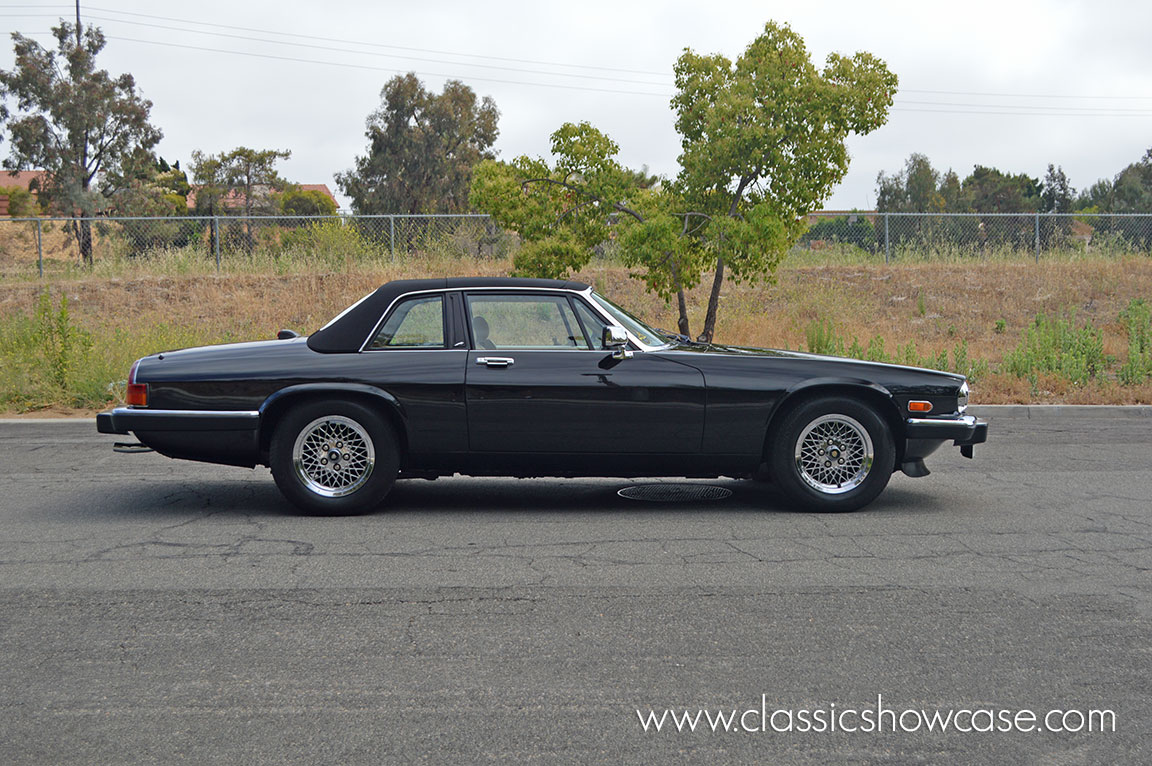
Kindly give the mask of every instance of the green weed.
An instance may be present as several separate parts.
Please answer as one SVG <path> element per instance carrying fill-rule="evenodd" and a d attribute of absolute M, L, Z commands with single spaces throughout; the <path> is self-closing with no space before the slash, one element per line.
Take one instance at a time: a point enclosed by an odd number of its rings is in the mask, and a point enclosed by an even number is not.
<path fill-rule="evenodd" d="M 1076 384 L 1085 384 L 1101 375 L 1107 367 L 1109 361 L 1104 352 L 1102 332 L 1089 323 L 1077 326 L 1074 314 L 1067 316 L 1051 316 L 1040 313 L 1026 330 L 1020 344 L 1006 355 L 1001 370 L 1030 381 L 1038 373 L 1052 373 Z"/>

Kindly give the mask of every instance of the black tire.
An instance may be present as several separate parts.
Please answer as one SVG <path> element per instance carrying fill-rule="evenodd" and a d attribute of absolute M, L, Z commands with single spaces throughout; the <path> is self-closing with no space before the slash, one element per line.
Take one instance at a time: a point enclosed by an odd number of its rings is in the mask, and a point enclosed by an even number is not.
<path fill-rule="evenodd" d="M 299 509 L 313 515 L 335 516 L 364 514 L 378 507 L 395 482 L 400 462 L 398 443 L 394 430 L 387 418 L 376 410 L 355 401 L 309 401 L 290 410 L 278 424 L 271 440 L 269 462 L 275 482 L 285 497 Z"/>
<path fill-rule="evenodd" d="M 873 408 L 858 400 L 838 397 L 821 397 L 804 402 L 786 414 L 774 428 L 769 445 L 768 463 L 776 487 L 793 504 L 805 510 L 819 512 L 845 512 L 857 510 L 872 502 L 885 488 L 891 476 L 895 460 L 895 450 L 892 436 L 886 422 Z"/>

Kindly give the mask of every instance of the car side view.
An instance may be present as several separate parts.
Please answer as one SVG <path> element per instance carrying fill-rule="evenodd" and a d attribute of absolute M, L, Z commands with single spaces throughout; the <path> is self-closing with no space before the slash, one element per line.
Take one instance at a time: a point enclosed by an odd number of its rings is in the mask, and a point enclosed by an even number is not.
<path fill-rule="evenodd" d="M 966 456 L 987 437 L 987 424 L 965 413 L 969 390 L 963 375 L 787 351 L 704 344 L 651 327 L 580 282 L 508 278 L 451 278 L 388 282 L 306 338 L 284 330 L 277 340 L 221 345 L 159 353 L 139 359 L 130 371 L 126 404 L 96 416 L 101 434 L 134 434 L 141 445 L 169 457 L 251 467 L 267 465 L 285 497 L 305 512 L 323 515 L 361 514 L 379 506 L 397 479 L 448 476 L 456 473 L 479 476 L 730 477 L 763 479 L 766 496 L 778 495 L 794 506 L 814 511 L 850 511 L 866 506 L 882 492 L 894 471 L 925 477 L 925 458 L 950 441 Z"/>

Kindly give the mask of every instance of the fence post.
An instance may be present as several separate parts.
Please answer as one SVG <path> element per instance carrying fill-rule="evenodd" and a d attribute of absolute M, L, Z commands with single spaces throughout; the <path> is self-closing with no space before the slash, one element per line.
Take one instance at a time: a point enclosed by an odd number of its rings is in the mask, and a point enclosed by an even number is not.
<path fill-rule="evenodd" d="M 215 263 L 216 267 L 216 273 L 219 274 L 221 266 L 220 239 L 220 232 L 218 220 L 218 217 L 213 216 L 212 223 L 214 246 Z"/>
<path fill-rule="evenodd" d="M 889 214 L 885 212 L 884 217 L 885 248 L 885 264 L 888 265 L 890 258 L 890 247 L 889 224 Z"/>
<path fill-rule="evenodd" d="M 42 220 L 38 217 L 36 220 L 36 235 L 38 258 L 38 269 L 39 277 L 42 279 L 44 275 L 43 264 L 42 233 Z"/>
<path fill-rule="evenodd" d="M 390 258 L 394 263 L 395 259 L 395 215 L 389 217 L 390 229 Z"/>
<path fill-rule="evenodd" d="M 1040 213 L 1037 211 L 1035 218 L 1035 262 L 1039 264 L 1040 248 Z"/>

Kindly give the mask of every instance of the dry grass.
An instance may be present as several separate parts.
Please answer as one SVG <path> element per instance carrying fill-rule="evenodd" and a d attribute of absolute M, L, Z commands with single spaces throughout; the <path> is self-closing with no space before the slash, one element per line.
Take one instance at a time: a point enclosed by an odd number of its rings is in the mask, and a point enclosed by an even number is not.
<path fill-rule="evenodd" d="M 971 355 L 997 365 L 1018 342 L 1021 332 L 1038 312 L 1071 312 L 1103 329 L 1106 353 L 1123 358 L 1128 342 L 1116 315 L 1134 298 L 1152 299 L 1152 259 L 1135 257 L 1126 259 L 1052 263 L 919 264 L 860 266 L 849 265 L 788 267 L 780 271 L 776 285 L 725 284 L 716 339 L 725 343 L 803 349 L 806 329 L 812 322 L 830 320 L 842 335 L 866 341 L 878 334 L 890 350 L 911 341 L 924 356 L 966 341 Z M 191 337 L 225 340 L 269 338 L 282 326 L 308 332 L 384 281 L 403 278 L 507 274 L 511 262 L 437 258 L 356 269 L 350 272 L 272 275 L 91 277 L 51 283 L 52 292 L 67 294 L 75 322 L 96 336 L 160 324 L 182 328 Z M 1042 378 L 1035 391 L 1027 381 L 993 372 L 978 383 L 975 402 L 1152 403 L 1152 385 L 1123 387 L 1107 381 L 1081 387 Z M 577 275 L 659 326 L 675 328 L 675 308 L 649 293 L 621 267 L 600 263 Z M 32 282 L 0 283 L 0 317 L 17 312 L 30 313 L 43 285 Z M 707 300 L 707 286 L 701 285 L 688 296 L 693 332 L 699 332 Z M 997 332 L 997 320 L 1003 320 L 1004 332 Z"/>

